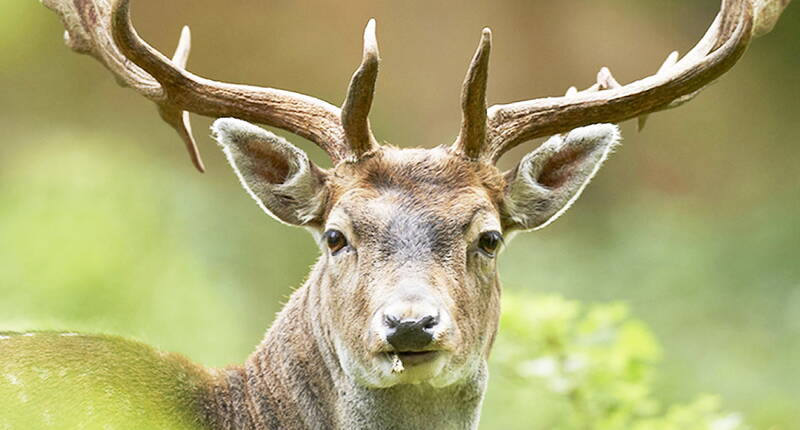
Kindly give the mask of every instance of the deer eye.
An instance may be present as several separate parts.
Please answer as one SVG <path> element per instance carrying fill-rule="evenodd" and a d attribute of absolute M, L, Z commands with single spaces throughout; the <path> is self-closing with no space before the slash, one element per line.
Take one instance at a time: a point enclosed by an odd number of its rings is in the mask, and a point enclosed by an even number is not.
<path fill-rule="evenodd" d="M 485 254 L 490 257 L 494 257 L 497 250 L 499 246 L 503 240 L 501 233 L 497 231 L 489 231 L 481 234 L 478 240 L 478 246 L 481 251 Z"/>
<path fill-rule="evenodd" d="M 325 232 L 323 236 L 330 251 L 334 255 L 342 249 L 348 244 L 346 239 L 344 235 L 340 230 L 330 229 Z"/>

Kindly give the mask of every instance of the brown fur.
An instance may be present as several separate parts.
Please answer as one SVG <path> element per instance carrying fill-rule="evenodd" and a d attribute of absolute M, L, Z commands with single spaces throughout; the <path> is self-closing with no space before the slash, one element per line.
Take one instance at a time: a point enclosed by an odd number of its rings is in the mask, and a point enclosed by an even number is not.
<path fill-rule="evenodd" d="M 500 288 L 494 255 L 479 248 L 480 237 L 487 232 L 522 230 L 556 216 L 578 195 L 619 137 L 616 127 L 607 125 L 588 127 L 552 140 L 525 158 L 518 169 L 505 175 L 491 164 L 469 159 L 456 148 L 400 149 L 389 146 L 377 147 L 357 160 L 343 161 L 330 170 L 319 169 L 287 141 L 239 120 L 225 119 L 215 122 L 214 131 L 244 185 L 264 209 L 285 222 L 308 227 L 320 243 L 321 255 L 305 284 L 294 293 L 261 344 L 243 367 L 219 371 L 208 405 L 209 419 L 220 428 L 285 429 L 476 429 L 487 376 L 486 362 L 497 331 L 500 308 Z M 429 314 L 436 319 L 426 351 L 434 351 L 434 359 L 420 366 L 411 361 L 397 369 L 398 352 L 388 340 L 387 315 L 413 320 Z M 322 232 L 337 229 L 347 244 L 329 251 Z M 546 212 L 538 202 L 549 202 Z"/>

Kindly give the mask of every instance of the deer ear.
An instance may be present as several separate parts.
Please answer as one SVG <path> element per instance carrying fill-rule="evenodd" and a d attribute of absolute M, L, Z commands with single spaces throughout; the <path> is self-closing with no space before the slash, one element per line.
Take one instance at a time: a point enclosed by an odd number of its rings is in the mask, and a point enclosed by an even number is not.
<path fill-rule="evenodd" d="M 219 143 L 243 186 L 265 212 L 282 222 L 293 225 L 310 226 L 320 226 L 325 198 L 325 174 L 310 161 L 305 153 L 284 139 L 245 121 L 231 118 L 217 119 L 212 126 L 213 136 Z"/>
<path fill-rule="evenodd" d="M 596 173 L 611 151 L 620 140 L 619 129 L 613 124 L 597 124 L 571 130 L 565 137 L 557 135 L 548 140 L 538 148 L 525 156 L 516 168 L 508 174 L 508 183 L 502 209 L 503 227 L 509 230 L 526 230 L 542 228 L 555 220 L 570 207 Z"/>

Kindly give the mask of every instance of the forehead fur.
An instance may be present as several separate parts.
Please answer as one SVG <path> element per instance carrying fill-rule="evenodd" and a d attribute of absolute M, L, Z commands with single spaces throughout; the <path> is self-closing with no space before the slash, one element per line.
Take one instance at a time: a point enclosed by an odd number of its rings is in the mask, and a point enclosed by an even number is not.
<path fill-rule="evenodd" d="M 329 212 L 344 213 L 355 237 L 363 244 L 371 243 L 378 255 L 427 259 L 432 254 L 444 259 L 453 249 L 453 245 L 467 230 L 477 213 L 496 213 L 504 184 L 503 176 L 492 166 L 474 162 L 452 154 L 444 148 L 427 149 L 401 149 L 385 147 L 377 153 L 356 163 L 339 165 L 329 177 Z"/>
<path fill-rule="evenodd" d="M 329 210 L 340 200 L 345 193 L 375 198 L 380 195 L 393 194 L 398 199 L 406 201 L 419 200 L 432 203 L 444 200 L 450 201 L 458 195 L 463 195 L 458 201 L 463 202 L 472 197 L 478 199 L 482 197 L 496 208 L 499 206 L 505 184 L 504 177 L 494 166 L 465 159 L 452 153 L 444 147 L 429 149 L 402 149 L 389 146 L 384 146 L 373 154 L 354 163 L 344 163 L 336 167 L 329 177 Z"/>

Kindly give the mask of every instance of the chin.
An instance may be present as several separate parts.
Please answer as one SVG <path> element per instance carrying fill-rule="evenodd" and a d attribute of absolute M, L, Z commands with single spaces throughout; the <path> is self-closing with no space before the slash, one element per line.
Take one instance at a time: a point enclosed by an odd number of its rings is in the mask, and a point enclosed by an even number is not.
<path fill-rule="evenodd" d="M 451 385 L 465 378 L 472 366 L 456 365 L 457 360 L 452 352 L 442 351 L 432 351 L 424 353 L 402 353 L 396 355 L 384 352 L 375 353 L 365 360 L 353 360 L 352 357 L 343 359 L 341 363 L 346 373 L 360 385 L 369 388 L 381 389 L 404 385 L 428 385 L 434 388 L 439 388 Z"/>

